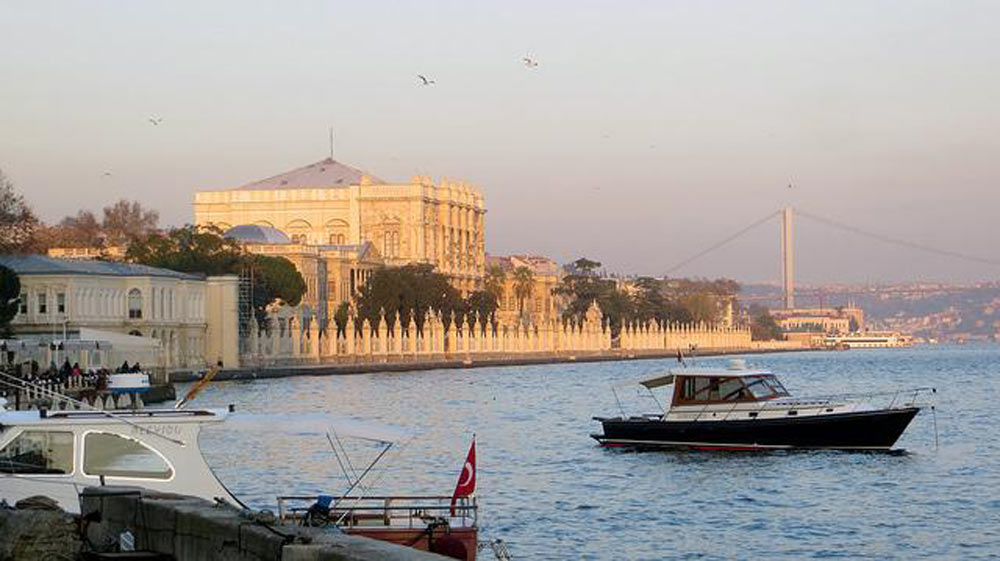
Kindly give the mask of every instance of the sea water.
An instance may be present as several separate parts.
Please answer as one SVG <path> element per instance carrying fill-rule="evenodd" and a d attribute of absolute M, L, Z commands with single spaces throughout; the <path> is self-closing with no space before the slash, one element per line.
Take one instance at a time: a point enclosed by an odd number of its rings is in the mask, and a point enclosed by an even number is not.
<path fill-rule="evenodd" d="M 200 445 L 219 476 L 237 496 L 257 508 L 273 508 L 278 494 L 341 493 L 348 485 L 321 424 L 324 413 L 405 427 L 405 436 L 368 477 L 372 494 L 451 494 L 474 432 L 477 444 L 480 539 L 504 539 L 516 559 L 537 559 L 936 558 L 974 559 L 1000 556 L 1000 346 L 930 346 L 917 348 L 748 355 L 749 366 L 773 369 L 793 395 L 878 391 L 923 386 L 936 386 L 936 411 L 922 410 L 896 445 L 907 453 L 783 452 L 626 452 L 600 448 L 588 435 L 601 430 L 591 416 L 619 414 L 612 385 L 628 413 L 656 411 L 657 403 L 626 383 L 678 366 L 672 359 L 526 366 L 338 376 L 319 376 L 214 383 L 195 402 L 200 406 L 236 405 L 240 421 L 204 430 Z M 343 435 L 342 441 L 357 472 L 379 452 L 380 444 Z M 726 366 L 727 358 L 697 359 L 697 366 Z"/>

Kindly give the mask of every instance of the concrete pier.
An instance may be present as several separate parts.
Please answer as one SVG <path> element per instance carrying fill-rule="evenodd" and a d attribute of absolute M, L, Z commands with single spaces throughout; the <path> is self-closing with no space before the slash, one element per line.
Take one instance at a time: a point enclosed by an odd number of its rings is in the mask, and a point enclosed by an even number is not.
<path fill-rule="evenodd" d="M 227 504 L 215 504 L 198 498 L 154 492 L 134 487 L 108 487 L 89 487 L 81 493 L 81 535 L 77 535 L 75 518 L 42 499 L 27 499 L 15 508 L 0 509 L 0 561 L 38 559 L 74 559 L 85 541 L 95 545 L 98 551 L 117 552 L 121 534 L 128 532 L 133 538 L 135 551 L 151 552 L 183 561 L 444 561 L 445 557 L 381 541 L 344 534 L 334 528 L 314 528 L 275 525 L 273 518 L 241 510 Z"/>

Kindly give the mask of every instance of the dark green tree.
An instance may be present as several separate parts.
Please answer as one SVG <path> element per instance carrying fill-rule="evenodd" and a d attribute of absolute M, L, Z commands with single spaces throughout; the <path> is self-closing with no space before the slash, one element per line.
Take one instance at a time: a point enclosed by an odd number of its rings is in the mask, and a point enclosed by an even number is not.
<path fill-rule="evenodd" d="M 10 322 L 16 316 L 20 302 L 20 283 L 18 275 L 12 270 L 4 266 L 0 265 L 0 336 L 7 337 L 10 335 Z"/>
<path fill-rule="evenodd" d="M 382 267 L 373 272 L 364 286 L 362 286 L 356 299 L 359 320 L 367 319 L 372 328 L 378 327 L 383 310 L 389 326 L 393 325 L 398 315 L 401 325 L 408 325 L 411 315 L 418 328 L 422 330 L 424 315 L 431 309 L 442 313 L 446 326 L 450 325 L 450 318 L 453 311 L 459 322 L 464 317 L 466 306 L 457 290 L 452 287 L 445 276 L 435 271 L 433 266 L 428 264 L 410 264 L 400 267 Z"/>
<path fill-rule="evenodd" d="M 298 305 L 307 290 L 306 283 L 292 262 L 286 258 L 279 256 L 272 256 L 248 254 L 242 258 L 244 274 L 250 274 L 253 280 L 253 299 L 252 306 L 258 322 L 262 326 L 267 320 L 267 307 L 275 302 L 281 302 L 293 306 Z"/>
<path fill-rule="evenodd" d="M 154 232 L 135 240 L 127 250 L 126 259 L 131 262 L 183 272 L 210 275 L 239 275 L 250 274 L 253 279 L 253 309 L 258 321 L 263 325 L 266 320 L 266 307 L 277 300 L 293 305 L 299 304 L 307 288 L 304 280 L 291 261 L 283 257 L 247 254 L 238 241 L 223 237 L 221 231 L 213 227 L 201 227 L 187 225 L 167 232 Z"/>
<path fill-rule="evenodd" d="M 751 320 L 751 336 L 753 340 L 783 340 L 784 336 L 783 332 L 767 309 L 762 306 L 755 305 L 750 307 L 749 312 Z"/>
<path fill-rule="evenodd" d="M 470 313 L 476 313 L 482 325 L 490 321 L 498 306 L 498 302 L 497 298 L 492 292 L 485 290 L 471 292 L 466 299 L 464 308 Z"/>

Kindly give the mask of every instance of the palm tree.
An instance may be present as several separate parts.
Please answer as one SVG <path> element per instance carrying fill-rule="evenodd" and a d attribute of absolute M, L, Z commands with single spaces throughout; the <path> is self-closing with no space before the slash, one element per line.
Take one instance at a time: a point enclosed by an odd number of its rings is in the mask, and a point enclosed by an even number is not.
<path fill-rule="evenodd" d="M 501 300 L 504 290 L 504 286 L 506 279 L 506 274 L 500 266 L 496 265 L 492 265 L 488 269 L 484 278 L 484 290 L 494 296 L 498 302 Z"/>
<path fill-rule="evenodd" d="M 524 266 L 521 266 L 514 270 L 514 293 L 518 303 L 519 313 L 523 318 L 524 312 L 524 301 L 531 297 L 534 282 L 533 273 L 530 269 Z"/>

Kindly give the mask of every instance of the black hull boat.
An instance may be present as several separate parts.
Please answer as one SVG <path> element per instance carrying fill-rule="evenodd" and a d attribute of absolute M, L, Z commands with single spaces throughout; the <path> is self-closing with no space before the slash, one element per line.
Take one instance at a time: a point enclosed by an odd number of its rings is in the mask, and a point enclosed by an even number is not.
<path fill-rule="evenodd" d="M 629 419 L 613 418 L 594 418 L 602 423 L 605 433 L 590 435 L 604 446 L 653 449 L 745 450 L 799 449 L 890 450 L 919 410 L 918 406 L 898 409 L 821 415 L 809 417 L 718 421 L 666 421 L 642 417 Z"/>
<path fill-rule="evenodd" d="M 603 446 L 646 449 L 752 450 L 808 449 L 867 450 L 890 450 L 920 410 L 916 399 L 934 388 L 919 388 L 894 392 L 810 398 L 792 398 L 773 374 L 765 370 L 747 370 L 742 361 L 734 361 L 728 369 L 675 369 L 664 375 L 639 382 L 656 402 L 661 403 L 652 390 L 673 385 L 669 407 L 659 413 L 636 416 L 593 417 L 602 424 L 603 433 L 590 435 Z"/>

